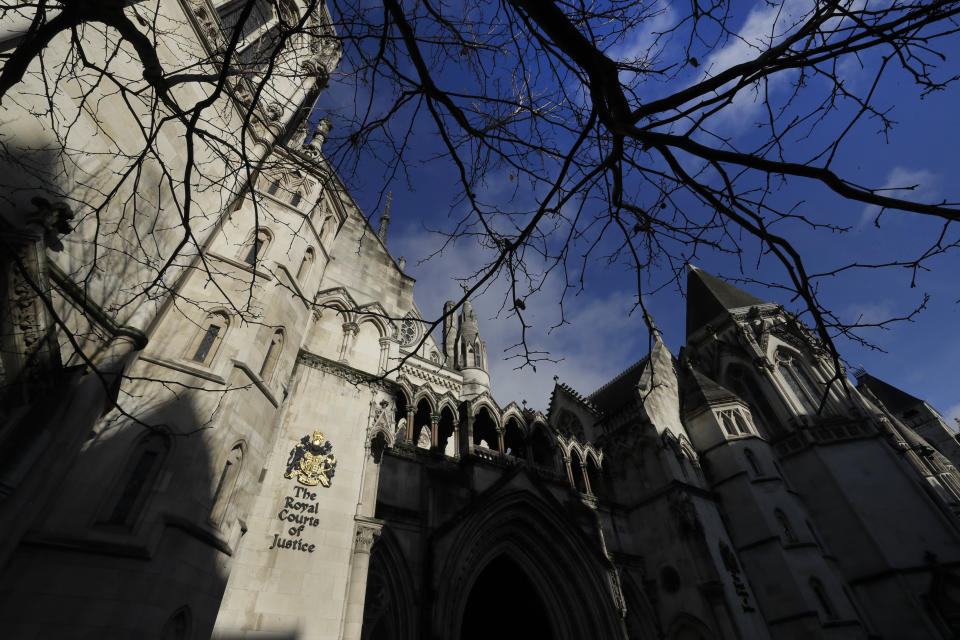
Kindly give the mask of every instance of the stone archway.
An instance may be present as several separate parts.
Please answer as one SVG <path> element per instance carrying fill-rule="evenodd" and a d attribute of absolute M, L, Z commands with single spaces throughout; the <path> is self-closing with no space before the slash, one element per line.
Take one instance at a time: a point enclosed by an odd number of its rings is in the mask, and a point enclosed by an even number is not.
<path fill-rule="evenodd" d="M 488 619 L 479 624 L 486 638 L 521 638 L 510 634 L 517 615 L 522 619 L 527 611 L 527 622 L 538 631 L 521 637 L 567 640 L 591 637 L 615 639 L 624 635 L 609 572 L 595 541 L 584 535 L 559 504 L 526 490 L 488 496 L 452 529 L 435 541 L 435 570 L 431 591 L 435 598 L 429 608 L 432 637 L 468 640 L 479 636 L 464 624 L 476 619 L 476 613 L 485 611 Z M 524 590 L 524 596 L 509 595 L 516 587 Z"/>
<path fill-rule="evenodd" d="M 488 640 L 495 638 L 502 640 L 556 640 L 553 624 L 537 588 L 524 571 L 508 554 L 501 554 L 488 563 L 477 578 L 467 599 L 460 628 L 460 640 Z"/>
<path fill-rule="evenodd" d="M 361 640 L 412 640 L 416 639 L 413 593 L 408 565 L 389 527 L 385 527 L 372 548 L 365 593 Z"/>

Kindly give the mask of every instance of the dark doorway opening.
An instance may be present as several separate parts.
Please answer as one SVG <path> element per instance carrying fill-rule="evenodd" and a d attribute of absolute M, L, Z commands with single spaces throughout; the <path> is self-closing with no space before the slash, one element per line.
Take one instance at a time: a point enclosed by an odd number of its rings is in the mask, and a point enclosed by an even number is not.
<path fill-rule="evenodd" d="M 477 579 L 466 604 L 461 629 L 461 640 L 488 640 L 495 638 L 502 640 L 555 640 L 552 624 L 545 607 L 534 585 L 518 565 L 506 556 L 499 556 L 485 568 Z"/>

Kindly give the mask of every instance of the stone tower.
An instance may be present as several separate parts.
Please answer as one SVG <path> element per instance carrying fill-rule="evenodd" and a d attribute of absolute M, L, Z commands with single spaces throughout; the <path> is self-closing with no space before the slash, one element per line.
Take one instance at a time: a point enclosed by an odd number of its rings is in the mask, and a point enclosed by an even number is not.
<path fill-rule="evenodd" d="M 463 375 L 463 396 L 468 397 L 473 397 L 490 390 L 490 381 L 487 366 L 486 346 L 479 333 L 477 317 L 469 300 L 465 300 L 459 316 L 454 344 L 454 367 Z"/>

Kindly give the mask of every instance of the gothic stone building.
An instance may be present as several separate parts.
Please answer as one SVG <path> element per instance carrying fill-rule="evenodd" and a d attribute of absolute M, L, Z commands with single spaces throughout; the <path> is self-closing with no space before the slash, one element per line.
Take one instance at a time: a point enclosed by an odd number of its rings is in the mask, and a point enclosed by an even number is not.
<path fill-rule="evenodd" d="M 2 213 L 2 396 L 0 415 L 0 633 L 4 638 L 311 639 L 521 638 L 580 639 L 952 638 L 960 634 L 960 490 L 955 469 L 960 451 L 951 431 L 931 406 L 864 373 L 856 389 L 826 388 L 832 369 L 819 342 L 787 311 L 692 267 L 688 275 L 687 346 L 673 355 L 657 335 L 650 353 L 588 396 L 558 381 L 545 412 L 493 399 L 481 326 L 469 303 L 448 311 L 440 336 L 428 335 L 414 299 L 414 281 L 387 248 L 388 212 L 374 230 L 321 154 L 325 126 L 305 145 L 303 122 L 339 57 L 335 37 L 322 7 L 309 16 L 316 38 L 279 60 L 291 70 L 269 79 L 249 125 L 256 170 L 248 175 L 211 153 L 204 170 L 222 175 L 195 187 L 197 248 L 161 295 L 143 297 L 137 286 L 175 245 L 176 211 L 144 197 L 137 212 L 151 222 L 152 241 L 130 251 L 139 228 L 102 238 L 89 215 L 63 225 L 67 210 L 56 202 L 25 202 Z M 158 18 L 177 39 L 156 48 L 165 65 L 214 51 L 236 3 L 164 2 Z M 72 181 L 42 184 L 10 167 L 1 177 L 25 196 L 54 193 L 74 206 L 92 199 L 118 138 L 100 134 L 86 139 Z M 30 79 L 17 100 L 3 103 L 5 146 L 36 150 L 53 134 L 30 111 Z M 118 94 L 97 95 L 95 112 L 66 89 L 54 99 L 76 127 L 121 127 L 125 116 Z M 216 116 L 225 135 L 240 128 L 252 94 L 239 82 L 224 97 Z M 256 33 L 268 34 L 277 24 L 276 6 L 300 17 L 306 3 L 262 3 Z M 101 219 L 120 221 L 126 212 L 119 206 L 103 209 Z M 109 268 L 90 269 L 93 245 Z M 159 140 L 175 149 L 176 131 Z"/>

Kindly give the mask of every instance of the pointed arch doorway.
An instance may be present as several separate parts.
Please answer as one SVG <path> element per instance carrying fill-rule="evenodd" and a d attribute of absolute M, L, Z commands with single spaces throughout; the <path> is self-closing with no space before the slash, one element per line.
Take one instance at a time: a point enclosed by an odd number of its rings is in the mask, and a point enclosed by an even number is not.
<path fill-rule="evenodd" d="M 489 640 L 493 638 L 504 640 L 557 640 L 551 621 L 538 590 L 520 566 L 504 553 L 492 560 L 483 570 L 475 581 L 467 600 L 461 624 L 460 640 Z"/>

